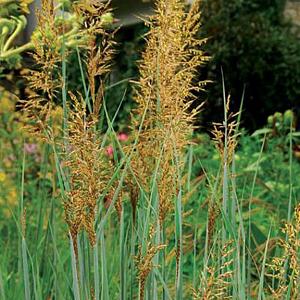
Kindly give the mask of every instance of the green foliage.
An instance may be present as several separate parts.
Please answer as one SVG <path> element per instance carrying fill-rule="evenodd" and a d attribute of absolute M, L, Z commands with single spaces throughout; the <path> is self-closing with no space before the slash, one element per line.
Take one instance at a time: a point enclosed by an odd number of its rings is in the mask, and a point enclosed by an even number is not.
<path fill-rule="evenodd" d="M 243 201 L 247 201 L 251 193 L 251 186 L 255 170 L 258 168 L 258 176 L 256 181 L 254 194 L 256 199 L 255 209 L 253 211 L 255 222 L 259 227 L 263 227 L 266 235 L 275 217 L 279 225 L 281 219 L 286 218 L 286 200 L 289 189 L 289 139 L 287 135 L 283 136 L 278 136 L 268 135 L 259 165 L 257 165 L 258 158 L 262 141 L 264 134 L 251 136 L 243 134 L 240 140 L 239 147 L 235 153 L 237 188 L 237 195 L 243 198 Z M 201 177 L 205 173 L 209 175 L 211 179 L 217 176 L 220 164 L 220 158 L 217 151 L 207 135 L 197 135 L 198 146 L 194 146 L 193 177 Z M 293 163 L 293 181 L 295 194 L 299 194 L 300 190 L 300 181 L 297 175 L 300 171 L 300 165 L 295 152 L 292 159 Z M 299 138 L 294 140 L 295 144 L 299 144 Z M 198 191 L 203 194 L 203 185 Z M 194 203 L 190 206 L 195 207 Z M 207 145 L 204 148 L 203 144 Z M 270 208 L 273 213 L 270 213 Z"/>
<path fill-rule="evenodd" d="M 227 1 L 219 0 L 210 0 L 203 3 L 203 36 L 210 38 L 206 45 L 206 51 L 213 57 L 207 69 L 208 78 L 214 81 L 208 88 L 208 102 L 206 114 L 209 118 L 214 120 L 219 117 L 222 110 L 221 68 L 223 69 L 227 88 L 233 102 L 241 96 L 244 86 L 246 90 L 244 119 L 247 127 L 253 129 L 263 125 L 262 121 L 275 110 L 283 110 L 293 107 L 299 110 L 300 98 L 300 41 L 296 34 L 292 33 L 291 25 L 286 22 L 283 15 L 286 0 L 267 1 L 257 0 L 231 0 Z M 240 104 L 236 103 L 236 107 Z"/>

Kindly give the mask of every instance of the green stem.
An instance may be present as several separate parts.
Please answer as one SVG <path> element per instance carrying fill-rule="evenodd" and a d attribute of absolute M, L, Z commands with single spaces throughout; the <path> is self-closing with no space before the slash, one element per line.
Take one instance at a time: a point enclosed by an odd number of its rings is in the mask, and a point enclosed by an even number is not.
<path fill-rule="evenodd" d="M 32 42 L 29 42 L 17 48 L 1 53 L 0 57 L 0 61 L 6 59 L 14 55 L 19 54 L 25 51 L 34 49 L 34 46 Z"/>
<path fill-rule="evenodd" d="M 22 30 L 23 29 L 25 24 L 24 24 L 25 22 L 20 19 L 20 20 L 17 21 L 17 26 L 15 30 L 11 36 L 9 37 L 4 46 L 3 50 L 4 52 L 7 51 L 13 42 Z"/>
<path fill-rule="evenodd" d="M 3 47 L 3 45 L 7 35 L 9 32 L 9 28 L 6 26 L 5 25 L 2 29 L 1 35 L 0 38 L 0 54 L 3 50 L 4 45 Z"/>

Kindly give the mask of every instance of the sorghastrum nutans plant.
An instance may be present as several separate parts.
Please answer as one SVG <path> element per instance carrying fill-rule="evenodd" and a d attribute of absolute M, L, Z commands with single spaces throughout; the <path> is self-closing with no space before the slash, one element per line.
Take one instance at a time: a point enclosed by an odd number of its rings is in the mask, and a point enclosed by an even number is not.
<path fill-rule="evenodd" d="M 276 284 L 269 284 L 269 288 L 273 299 L 300 299 L 300 293 L 299 287 L 300 279 L 300 211 L 300 204 L 298 203 L 294 210 L 294 217 L 292 221 L 285 223 L 282 230 L 286 237 L 285 239 L 280 239 L 278 246 L 281 248 L 282 252 L 281 256 L 274 257 L 268 266 L 268 272 L 267 276 Z"/>
<path fill-rule="evenodd" d="M 195 78 L 199 67 L 209 59 L 204 54 L 201 47 L 205 40 L 197 40 L 197 34 L 201 26 L 200 17 L 200 1 L 195 1 L 187 13 L 184 1 L 180 0 L 158 0 L 156 4 L 155 14 L 146 24 L 151 28 L 146 37 L 147 41 L 146 49 L 142 57 L 139 67 L 140 78 L 137 84 L 135 96 L 137 107 L 132 114 L 133 139 L 138 141 L 135 147 L 135 153 L 131 161 L 132 169 L 135 177 L 145 191 L 150 193 L 154 179 L 158 193 L 158 231 L 162 230 L 166 219 L 173 208 L 178 191 L 183 182 L 181 175 L 184 163 L 184 155 L 186 148 L 191 142 L 190 138 L 194 129 L 195 119 L 201 108 L 191 109 L 195 97 L 194 92 L 204 88 L 205 82 L 195 83 Z M 143 296 L 143 285 L 153 266 L 151 262 L 155 253 L 162 250 L 164 246 L 152 244 L 148 246 L 150 253 L 145 253 L 144 260 L 140 260 L 145 266 L 139 265 L 139 276 L 141 300 Z M 131 202 L 134 213 L 138 204 L 135 197 Z M 178 244 L 176 252 L 178 262 L 182 250 Z M 136 192 L 132 193 L 136 197 Z"/>
<path fill-rule="evenodd" d="M 212 191 L 212 195 L 208 199 L 208 244 L 210 248 L 216 228 L 217 221 L 221 213 L 221 207 L 224 202 L 214 200 L 219 198 L 224 199 L 221 195 L 223 192 L 224 173 L 228 174 L 228 169 L 231 164 L 233 160 L 236 148 L 238 144 L 238 139 L 239 135 L 238 128 L 238 120 L 239 113 L 230 113 L 230 97 L 228 97 L 226 102 L 225 109 L 225 119 L 226 119 L 224 123 L 213 123 L 213 131 L 212 129 L 213 140 L 218 153 L 219 153 L 223 170 L 223 175 L 220 179 L 222 184 L 219 184 L 216 190 Z M 231 176 L 235 176 L 232 173 Z M 227 212 L 227 209 L 224 210 Z"/>
<path fill-rule="evenodd" d="M 28 126 L 31 131 L 59 149 L 62 148 L 63 166 L 66 175 L 65 192 L 64 198 L 65 216 L 74 244 L 75 253 L 77 253 L 76 241 L 78 233 L 83 229 L 87 232 L 91 245 L 95 246 L 95 231 L 94 227 L 97 201 L 104 191 L 114 170 L 101 145 L 101 135 L 97 129 L 99 114 L 104 95 L 103 81 L 110 69 L 110 64 L 113 53 L 113 33 L 108 27 L 108 17 L 111 13 L 107 2 L 95 1 L 77 1 L 72 4 L 70 9 L 77 20 L 75 29 L 63 34 L 64 24 L 58 25 L 52 0 L 43 0 L 41 10 L 38 15 L 39 24 L 33 38 L 33 43 L 35 44 L 33 56 L 37 64 L 37 68 L 31 72 L 27 79 L 31 90 L 30 98 L 24 101 L 24 111 L 28 119 Z M 61 89 L 66 89 L 61 75 L 61 61 L 67 58 L 74 45 L 79 47 L 84 46 L 85 64 L 90 91 L 88 99 L 79 92 L 75 93 L 68 92 L 71 105 L 66 104 L 64 118 L 65 130 L 56 135 L 52 129 L 51 113 L 54 108 Z M 94 21 L 86 27 L 86 21 L 95 17 Z"/>
<path fill-rule="evenodd" d="M 154 266 L 153 261 L 152 261 L 155 255 L 166 247 L 166 245 L 161 244 L 157 245 L 153 244 L 153 242 L 152 241 L 155 235 L 155 230 L 154 226 L 151 225 L 149 229 L 149 241 L 146 245 L 144 250 L 142 246 L 140 246 L 139 245 L 138 254 L 135 258 L 138 271 L 139 289 L 139 299 L 144 299 L 145 286 L 147 278 Z"/>
<path fill-rule="evenodd" d="M 81 94 L 76 95 L 69 93 L 72 100 L 73 106 L 69 111 L 68 132 L 68 138 L 65 150 L 66 160 L 66 165 L 70 179 L 70 189 L 65 200 L 65 217 L 72 238 L 75 242 L 81 229 L 87 232 L 92 248 L 96 242 L 95 222 L 98 200 L 107 187 L 109 182 L 113 175 L 114 168 L 106 153 L 105 149 L 101 145 L 101 134 L 97 129 L 100 110 L 103 103 L 104 91 L 104 84 L 105 76 L 109 73 L 114 49 L 113 32 L 106 31 L 101 15 L 86 30 L 92 34 L 87 46 L 86 67 L 88 80 L 90 91 L 90 101 L 87 103 Z M 78 6 L 77 12 L 80 12 L 84 8 L 93 15 L 99 13 L 106 14 L 110 12 L 107 4 L 92 1 L 89 7 L 85 2 L 84 6 Z M 119 216 L 121 215 L 119 198 L 115 205 L 116 210 Z M 107 196 L 110 197 L 114 192 L 115 185 L 113 183 Z M 76 254 L 77 252 L 76 241 L 73 246 Z M 95 3 L 100 4 L 95 7 Z"/>
<path fill-rule="evenodd" d="M 59 3 L 56 7 L 53 0 L 43 0 L 41 8 L 37 14 L 38 24 L 31 38 L 32 50 L 32 55 L 36 65 L 29 73 L 26 77 L 28 81 L 28 88 L 29 98 L 22 102 L 23 110 L 29 121 L 29 126 L 31 131 L 43 138 L 47 138 L 48 142 L 53 142 L 51 126 L 51 112 L 56 104 L 60 102 L 57 98 L 59 97 L 59 92 L 63 86 L 63 80 L 61 76 L 61 64 L 63 60 L 67 60 L 69 54 L 77 47 L 80 49 L 89 49 L 88 53 L 91 54 L 87 64 L 90 85 L 91 85 L 92 102 L 96 104 L 97 100 L 95 98 L 96 92 L 94 86 L 95 77 L 103 75 L 108 71 L 111 57 L 113 44 L 109 27 L 113 21 L 111 11 L 109 8 L 109 2 L 104 3 L 100 1 L 76 1 L 72 3 L 69 1 L 58 1 L 65 4 Z M 61 16 L 57 11 L 66 5 L 69 10 Z M 94 18 L 94 21 L 87 27 L 85 22 Z M 95 47 L 96 39 L 100 40 L 100 47 Z M 99 53 L 90 53 L 96 51 Z M 94 3 L 98 3 L 97 7 Z"/>
<path fill-rule="evenodd" d="M 136 147 L 136 156 L 132 161 L 132 167 L 137 177 L 146 191 L 150 185 L 151 178 L 157 167 L 158 172 L 157 181 L 159 196 L 159 215 L 160 223 L 163 223 L 173 205 L 173 200 L 177 193 L 176 188 L 180 180 L 177 175 L 177 164 L 181 171 L 183 164 L 183 154 L 190 141 L 190 137 L 194 128 L 194 122 L 200 108 L 190 109 L 195 96 L 193 92 L 202 89 L 205 82 L 195 83 L 194 81 L 198 68 L 208 60 L 201 49 L 201 45 L 206 41 L 197 39 L 197 34 L 201 26 L 199 9 L 200 1 L 195 1 L 190 10 L 186 13 L 184 1 L 178 0 L 161 1 L 157 1 L 156 14 L 146 23 L 150 28 L 147 38 L 147 46 L 139 66 L 140 78 L 137 84 L 135 99 L 137 106 L 132 115 L 133 123 L 133 130 L 138 138 L 138 143 Z M 159 159 L 159 166 L 155 165 Z"/>
<path fill-rule="evenodd" d="M 43 139 L 46 139 L 48 142 L 52 140 L 50 123 L 51 113 L 54 107 L 54 102 L 58 92 L 62 85 L 62 81 L 60 77 L 58 66 L 62 58 L 61 53 L 61 43 L 59 42 L 60 32 L 59 27 L 55 27 L 55 16 L 53 6 L 53 2 L 48 0 L 43 0 L 41 10 L 37 12 L 38 24 L 35 33 L 32 38 L 32 42 L 34 46 L 34 50 L 32 56 L 36 64 L 36 68 L 29 71 L 29 73 L 26 77 L 28 84 L 28 91 L 29 95 L 27 99 L 21 102 L 23 106 L 23 111 L 28 120 L 28 130 L 32 133 Z"/>
<path fill-rule="evenodd" d="M 66 161 L 65 166 L 68 169 L 70 189 L 66 194 L 66 198 L 64 202 L 65 214 L 65 219 L 68 225 L 70 233 L 74 242 L 75 253 L 77 254 L 76 240 L 78 235 L 81 230 L 85 230 L 87 232 L 91 246 L 94 246 L 96 242 L 96 235 L 94 227 L 98 201 L 108 184 L 113 174 L 113 167 L 105 153 L 105 149 L 101 148 L 101 139 L 98 132 L 95 130 L 98 119 L 93 115 L 86 113 L 87 109 L 85 101 L 81 95 L 77 96 L 70 93 L 73 106 L 70 110 L 68 125 L 69 133 L 67 147 L 65 150 Z"/>
<path fill-rule="evenodd" d="M 208 266 L 205 271 L 201 274 L 200 279 L 199 287 L 197 290 L 193 289 L 193 300 L 204 300 L 208 299 L 219 300 L 226 300 L 233 299 L 232 297 L 230 288 L 233 275 L 232 266 L 234 262 L 233 255 L 235 248 L 231 239 L 222 247 L 221 252 L 217 254 L 215 250 L 211 252 L 211 255 L 220 255 L 222 258 L 222 263 L 219 267 L 217 266 Z"/>

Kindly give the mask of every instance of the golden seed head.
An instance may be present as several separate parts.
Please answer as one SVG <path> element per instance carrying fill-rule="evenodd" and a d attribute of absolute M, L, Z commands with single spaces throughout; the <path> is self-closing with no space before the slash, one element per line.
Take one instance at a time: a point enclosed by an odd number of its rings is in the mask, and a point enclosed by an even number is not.
<path fill-rule="evenodd" d="M 140 181 L 144 189 L 148 189 L 154 170 L 158 170 L 157 179 L 159 198 L 159 217 L 162 224 L 173 205 L 173 200 L 177 193 L 176 187 L 180 181 L 178 171 L 182 169 L 183 163 L 182 155 L 190 142 L 189 138 L 194 128 L 194 120 L 200 108 L 196 108 L 191 114 L 191 105 L 194 98 L 193 92 L 198 89 L 200 85 L 195 86 L 193 80 L 197 70 L 205 61 L 205 57 L 200 48 L 203 42 L 197 39 L 196 35 L 200 26 L 199 1 L 195 2 L 190 11 L 186 13 L 183 1 L 176 0 L 157 1 L 156 13 L 149 22 L 150 31 L 147 35 L 147 46 L 139 67 L 140 79 L 137 85 L 135 96 L 137 107 L 133 113 L 133 130 L 138 137 L 138 143 L 136 147 L 136 156 L 132 161 L 132 166 L 136 176 Z M 159 158 L 159 166 L 156 165 Z"/>

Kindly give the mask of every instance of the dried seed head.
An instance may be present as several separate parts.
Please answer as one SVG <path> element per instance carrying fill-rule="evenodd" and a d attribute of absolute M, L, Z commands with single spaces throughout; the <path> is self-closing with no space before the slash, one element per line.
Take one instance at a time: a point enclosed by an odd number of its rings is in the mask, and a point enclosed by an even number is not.
<path fill-rule="evenodd" d="M 233 258 L 233 254 L 236 249 L 233 246 L 233 241 L 229 240 L 222 248 L 221 253 L 221 258 L 222 264 L 219 266 L 208 266 L 205 271 L 206 275 L 205 277 L 203 273 L 200 279 L 200 284 L 197 290 L 193 289 L 193 296 L 194 300 L 213 299 L 219 300 L 226 299 L 232 299 L 230 288 L 233 274 L 232 270 Z"/>
<path fill-rule="evenodd" d="M 270 264 L 268 264 L 269 271 L 267 276 L 276 279 L 278 284 L 276 288 L 270 288 L 270 290 L 274 299 L 281 299 L 287 297 L 288 292 L 291 299 L 299 299 L 300 295 L 299 291 L 300 273 L 300 260 L 299 256 L 300 244 L 300 203 L 295 207 L 294 214 L 294 220 L 285 224 L 282 230 L 286 235 L 286 239 L 279 239 L 279 245 L 282 249 L 283 252 L 281 256 L 273 258 Z"/>
<path fill-rule="evenodd" d="M 230 97 L 228 97 L 226 104 L 226 115 L 228 115 L 226 123 L 214 123 L 214 128 L 212 132 L 214 139 L 216 147 L 222 159 L 223 164 L 229 165 L 231 163 L 238 141 L 237 137 L 239 136 L 236 129 L 238 125 L 236 120 L 235 120 L 238 114 L 230 114 Z"/>

